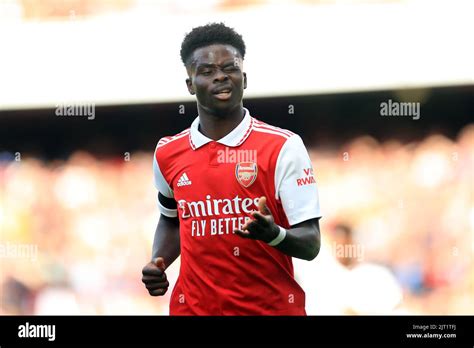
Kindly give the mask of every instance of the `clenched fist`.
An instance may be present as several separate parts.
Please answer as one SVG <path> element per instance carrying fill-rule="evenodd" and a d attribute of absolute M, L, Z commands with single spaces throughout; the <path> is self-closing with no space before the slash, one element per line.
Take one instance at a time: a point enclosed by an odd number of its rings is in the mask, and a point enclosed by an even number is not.
<path fill-rule="evenodd" d="M 162 257 L 158 257 L 149 263 L 143 268 L 142 273 L 143 274 L 142 281 L 145 285 L 148 291 L 151 296 L 163 296 L 166 292 L 169 286 L 169 283 L 166 276 L 165 269 L 164 259 Z"/>

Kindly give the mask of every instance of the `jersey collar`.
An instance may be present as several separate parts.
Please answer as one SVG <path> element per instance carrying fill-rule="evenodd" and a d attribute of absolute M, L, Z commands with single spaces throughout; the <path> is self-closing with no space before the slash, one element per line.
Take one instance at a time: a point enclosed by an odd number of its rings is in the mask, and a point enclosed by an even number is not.
<path fill-rule="evenodd" d="M 235 147 L 241 145 L 247 138 L 250 134 L 252 127 L 253 123 L 253 119 L 249 113 L 248 109 L 244 108 L 245 115 L 241 123 L 228 134 L 222 138 L 216 141 L 228 147 Z M 192 123 L 190 128 L 189 139 L 191 147 L 195 150 L 204 145 L 208 143 L 214 141 L 204 135 L 198 130 L 199 122 L 199 115 Z"/>

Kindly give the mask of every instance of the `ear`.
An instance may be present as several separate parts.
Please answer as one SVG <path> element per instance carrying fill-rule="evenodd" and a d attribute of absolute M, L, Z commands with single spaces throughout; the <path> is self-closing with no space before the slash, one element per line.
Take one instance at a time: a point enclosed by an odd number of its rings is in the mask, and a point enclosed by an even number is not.
<path fill-rule="evenodd" d="M 244 89 L 248 88 L 247 87 L 247 76 L 245 72 L 243 72 L 244 80 Z"/>
<path fill-rule="evenodd" d="M 191 78 L 187 78 L 186 80 L 186 84 L 189 92 L 191 95 L 195 95 L 194 86 L 193 88 L 192 80 Z"/>

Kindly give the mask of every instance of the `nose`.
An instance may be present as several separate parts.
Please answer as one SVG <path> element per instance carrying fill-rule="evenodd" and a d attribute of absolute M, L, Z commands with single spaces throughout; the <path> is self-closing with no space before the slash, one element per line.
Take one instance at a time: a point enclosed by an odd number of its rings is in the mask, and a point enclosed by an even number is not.
<path fill-rule="evenodd" d="M 218 69 L 215 75 L 214 82 L 220 82 L 228 80 L 228 75 L 224 73 L 221 69 Z"/>

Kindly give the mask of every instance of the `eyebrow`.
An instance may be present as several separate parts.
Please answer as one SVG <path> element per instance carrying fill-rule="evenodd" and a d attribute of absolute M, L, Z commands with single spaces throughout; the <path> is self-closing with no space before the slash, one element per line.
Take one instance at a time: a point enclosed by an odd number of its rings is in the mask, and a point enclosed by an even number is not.
<path fill-rule="evenodd" d="M 210 67 L 211 68 L 216 66 L 216 64 L 206 63 L 199 63 L 199 65 L 198 63 L 196 67 L 197 69 L 200 68 L 206 68 Z"/>
<path fill-rule="evenodd" d="M 196 67 L 197 69 L 202 68 L 206 68 L 210 67 L 212 68 L 218 66 L 217 64 L 205 63 L 198 63 Z M 234 60 L 230 60 L 221 65 L 224 67 L 226 67 L 230 65 L 234 65 Z"/>

